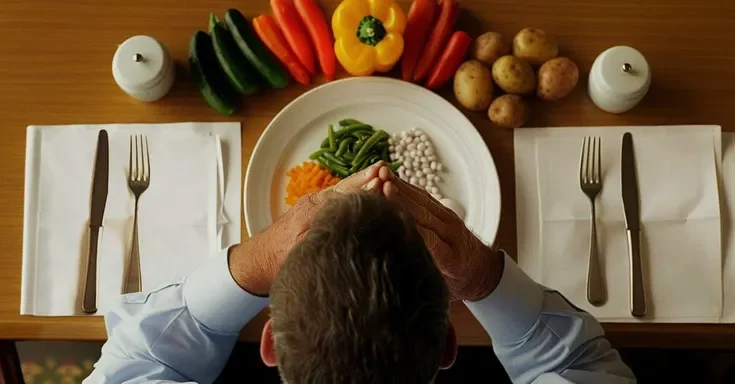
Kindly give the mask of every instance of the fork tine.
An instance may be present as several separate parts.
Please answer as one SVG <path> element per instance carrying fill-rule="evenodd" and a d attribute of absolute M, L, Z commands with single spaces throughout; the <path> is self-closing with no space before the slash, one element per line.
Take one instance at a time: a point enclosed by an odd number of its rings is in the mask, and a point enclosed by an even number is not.
<path fill-rule="evenodd" d="M 584 178 L 585 174 L 586 167 L 585 160 L 585 151 L 587 144 L 587 137 L 585 137 L 584 136 L 581 150 L 579 172 L 579 176 L 580 184 L 584 184 L 585 180 Z"/>
<path fill-rule="evenodd" d="M 140 140 L 140 135 L 136 135 L 136 140 L 135 170 L 136 168 L 135 178 L 136 182 L 141 180 L 142 171 L 140 165 L 142 164 L 142 160 L 140 159 L 141 153 L 142 152 L 140 146 L 141 145 Z"/>
<path fill-rule="evenodd" d="M 150 159 L 149 150 L 149 146 L 147 136 L 145 136 L 145 146 L 146 150 L 145 154 L 147 166 L 146 169 L 146 181 L 150 181 L 151 174 Z"/>
<path fill-rule="evenodd" d="M 596 165 L 597 153 L 597 137 L 591 137 L 590 153 L 591 151 L 590 158 L 590 168 L 589 166 L 590 182 L 591 184 L 595 184 L 597 181 L 596 169 L 597 163 Z"/>
<path fill-rule="evenodd" d="M 592 182 L 593 173 L 592 170 L 593 165 L 592 149 L 594 145 L 594 137 L 588 137 L 586 155 L 586 175 L 585 179 L 586 183 Z"/>
<path fill-rule="evenodd" d="M 133 165 L 132 161 L 133 155 L 133 135 L 130 135 L 129 157 L 128 180 L 132 180 L 133 170 Z"/>
<path fill-rule="evenodd" d="M 596 177 L 597 183 L 601 183 L 601 137 L 597 137 L 597 160 Z"/>

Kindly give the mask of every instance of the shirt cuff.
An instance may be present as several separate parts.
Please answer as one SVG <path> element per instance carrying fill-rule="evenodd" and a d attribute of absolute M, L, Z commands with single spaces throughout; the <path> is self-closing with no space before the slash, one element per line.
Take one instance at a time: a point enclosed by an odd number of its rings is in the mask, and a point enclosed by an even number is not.
<path fill-rule="evenodd" d="M 500 343 L 516 341 L 524 337 L 540 317 L 543 305 L 544 295 L 542 287 L 525 274 L 520 268 L 505 252 L 504 269 L 500 282 L 493 292 L 485 298 L 474 302 L 464 301 L 466 305 L 494 341 Z"/>
<path fill-rule="evenodd" d="M 183 293 L 186 304 L 193 317 L 204 326 L 214 331 L 224 333 L 237 333 L 254 317 L 268 305 L 268 298 L 255 296 L 242 289 L 235 281 L 229 270 L 228 261 L 228 249 L 224 249 L 188 277 L 184 283 Z"/>

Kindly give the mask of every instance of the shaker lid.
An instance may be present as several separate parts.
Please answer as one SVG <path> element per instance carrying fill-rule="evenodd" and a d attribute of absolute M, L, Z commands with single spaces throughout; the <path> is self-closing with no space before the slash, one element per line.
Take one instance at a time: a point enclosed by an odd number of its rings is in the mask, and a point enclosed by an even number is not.
<path fill-rule="evenodd" d="M 604 87 L 617 94 L 628 97 L 635 97 L 641 95 L 647 91 L 651 81 L 651 72 L 648 64 L 644 56 L 637 50 L 631 47 L 625 46 L 617 46 L 604 51 L 597 59 L 599 79 Z"/>
<path fill-rule="evenodd" d="M 149 36 L 140 35 L 132 37 L 123 42 L 118 48 L 113 58 L 112 69 L 114 77 L 117 83 L 126 88 L 136 90 L 142 90 L 149 89 L 159 83 L 166 74 L 171 64 L 165 47 L 155 39 Z"/>

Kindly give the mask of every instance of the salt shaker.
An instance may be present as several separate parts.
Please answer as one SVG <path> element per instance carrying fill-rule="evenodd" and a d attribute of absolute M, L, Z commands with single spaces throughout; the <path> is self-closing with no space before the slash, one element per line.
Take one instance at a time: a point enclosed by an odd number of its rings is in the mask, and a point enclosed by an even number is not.
<path fill-rule="evenodd" d="M 175 68 L 174 63 L 167 49 L 155 38 L 141 35 L 132 37 L 123 42 L 118 48 L 113 58 L 112 67 L 113 76 L 118 86 L 132 97 L 141 101 L 148 102 L 159 100 L 167 94 L 173 84 L 175 76 Z"/>
<path fill-rule="evenodd" d="M 608 49 L 601 53 L 594 62 L 590 71 L 588 86 L 589 97 L 601 109 L 610 113 L 623 113 L 635 107 L 643 98 L 649 89 L 651 81 L 651 70 L 644 56 L 636 49 L 626 46 L 617 46 Z"/>

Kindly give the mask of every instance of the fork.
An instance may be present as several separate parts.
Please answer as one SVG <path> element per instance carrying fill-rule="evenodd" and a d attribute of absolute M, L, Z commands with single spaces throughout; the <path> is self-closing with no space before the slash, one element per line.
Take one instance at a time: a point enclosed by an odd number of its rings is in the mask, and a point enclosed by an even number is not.
<path fill-rule="evenodd" d="M 590 200 L 591 213 L 590 240 L 588 268 L 586 286 L 587 284 L 587 299 L 592 305 L 599 306 L 603 304 L 606 298 L 604 285 L 599 260 L 597 243 L 595 199 L 602 189 L 601 170 L 601 138 L 597 137 L 584 137 L 581 153 L 579 178 L 581 189 Z"/>
<path fill-rule="evenodd" d="M 140 197 L 149 187 L 151 174 L 149 150 L 147 137 L 143 135 L 130 135 L 130 147 L 128 181 L 128 187 L 135 197 L 135 207 L 133 232 L 131 244 L 131 250 L 124 276 L 122 294 L 140 292 L 142 288 L 139 247 L 138 228 L 138 205 Z"/>

